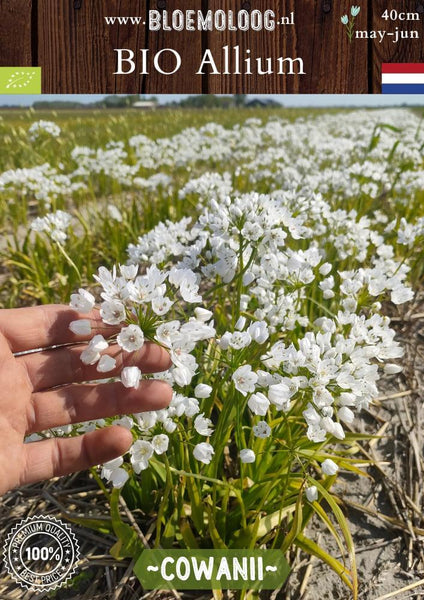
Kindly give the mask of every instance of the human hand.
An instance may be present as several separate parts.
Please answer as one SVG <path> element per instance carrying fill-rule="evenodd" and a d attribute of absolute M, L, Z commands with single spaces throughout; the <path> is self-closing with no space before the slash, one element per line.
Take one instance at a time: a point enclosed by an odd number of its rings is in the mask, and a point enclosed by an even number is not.
<path fill-rule="evenodd" d="M 104 378 L 104 374 L 98 373 L 95 366 L 85 366 L 79 357 L 86 345 L 81 343 L 100 333 L 106 338 L 114 333 L 114 328 L 103 323 L 97 311 L 82 315 L 69 307 L 56 305 L 27 308 L 0 310 L 0 494 L 15 487 L 81 470 L 110 460 L 125 453 L 133 442 L 131 432 L 121 426 L 112 426 L 71 438 L 56 438 L 25 444 L 24 437 L 32 433 L 59 426 L 122 414 L 161 409 L 168 405 L 172 396 L 172 388 L 164 382 L 151 380 L 142 381 L 138 389 L 127 389 L 120 382 L 106 383 L 82 383 Z M 136 365 L 145 373 L 165 371 L 172 363 L 167 352 L 158 345 L 146 343 L 141 350 L 130 355 L 112 343 L 106 352 L 116 358 L 116 368 L 107 374 L 110 378 L 119 373 L 124 365 Z M 80 318 L 89 319 L 93 330 L 89 336 L 76 335 L 69 330 L 69 323 Z M 44 350 L 18 356 L 14 354 L 39 348 Z"/>

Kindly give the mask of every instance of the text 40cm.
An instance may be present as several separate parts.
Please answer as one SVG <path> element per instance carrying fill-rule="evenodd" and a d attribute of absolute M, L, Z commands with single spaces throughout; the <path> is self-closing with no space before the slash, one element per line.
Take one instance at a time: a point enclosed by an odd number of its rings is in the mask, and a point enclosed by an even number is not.
<path fill-rule="evenodd" d="M 399 12 L 394 9 L 390 10 L 386 9 L 382 15 L 382 18 L 386 20 L 397 21 L 395 20 L 406 21 L 420 21 L 420 16 L 418 12 L 410 13 L 403 12 Z"/>

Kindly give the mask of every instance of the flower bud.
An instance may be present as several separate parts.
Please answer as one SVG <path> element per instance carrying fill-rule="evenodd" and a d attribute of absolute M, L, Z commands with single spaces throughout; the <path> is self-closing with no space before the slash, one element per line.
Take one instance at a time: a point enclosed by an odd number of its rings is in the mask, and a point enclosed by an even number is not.
<path fill-rule="evenodd" d="M 101 357 L 97 366 L 97 371 L 101 373 L 105 373 L 113 370 L 116 366 L 116 360 L 112 357 L 108 355 L 105 355 Z"/>
<path fill-rule="evenodd" d="M 123 385 L 127 388 L 138 388 L 140 382 L 141 376 L 141 372 L 139 368 L 135 366 L 130 367 L 126 367 L 122 370 L 121 375 L 121 381 Z"/>
<path fill-rule="evenodd" d="M 251 463 L 255 462 L 256 456 L 254 452 L 250 449 L 244 449 L 240 451 L 240 459 L 242 463 Z"/>
<path fill-rule="evenodd" d="M 322 466 L 323 473 L 327 475 L 332 476 L 336 474 L 338 472 L 339 468 L 337 464 L 332 460 L 331 459 L 327 459 L 323 461 Z"/>
<path fill-rule="evenodd" d="M 305 493 L 308 501 L 312 503 L 318 499 L 318 491 L 316 486 L 311 486 L 306 489 Z"/>
<path fill-rule="evenodd" d="M 198 384 L 195 388 L 194 392 L 194 396 L 197 398 L 201 399 L 210 397 L 212 391 L 212 387 L 206 384 Z"/>
<path fill-rule="evenodd" d="M 89 320 L 87 319 L 81 319 L 79 320 L 73 321 L 69 324 L 69 328 L 74 334 L 82 336 L 86 336 L 91 334 L 91 324 Z"/>

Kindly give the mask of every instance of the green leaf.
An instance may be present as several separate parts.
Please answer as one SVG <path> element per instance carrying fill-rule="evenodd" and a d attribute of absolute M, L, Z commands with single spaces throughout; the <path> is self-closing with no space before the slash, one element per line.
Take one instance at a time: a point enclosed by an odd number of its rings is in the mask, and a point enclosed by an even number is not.
<path fill-rule="evenodd" d="M 111 495 L 110 505 L 113 530 L 118 539 L 118 540 L 110 550 L 110 554 L 115 558 L 119 560 L 129 557 L 134 558 L 139 555 L 143 548 L 142 544 L 134 530 L 127 524 L 122 521 L 119 511 L 119 504 L 120 490 L 114 489 Z"/>
<path fill-rule="evenodd" d="M 128 480 L 122 490 L 122 495 L 129 509 L 132 510 L 139 508 L 144 508 L 143 495 L 143 489 L 139 482 L 135 477 L 128 478 Z M 144 477 L 143 478 L 144 487 L 145 486 L 149 487 L 149 481 L 145 482 Z M 151 500 L 151 494 L 149 494 L 150 498 L 150 507 L 152 503 Z"/>
<path fill-rule="evenodd" d="M 164 548 L 171 548 L 175 539 L 177 530 L 178 520 L 178 510 L 174 510 L 172 516 L 167 520 L 161 539 L 161 546 Z"/>
<path fill-rule="evenodd" d="M 320 482 L 316 481 L 312 478 L 309 478 L 310 483 L 316 486 L 324 498 L 328 503 L 341 529 L 349 555 L 350 565 L 351 565 L 354 600 L 357 600 L 358 588 L 355 551 L 353 542 L 348 523 L 341 509 L 333 497 Z"/>
<path fill-rule="evenodd" d="M 106 535 L 113 534 L 113 530 L 112 521 L 109 519 L 98 518 L 78 517 L 70 516 L 64 512 L 63 516 L 69 521 L 83 527 L 94 530 L 98 532 Z"/>
<path fill-rule="evenodd" d="M 303 488 L 301 488 L 297 499 L 294 517 L 292 523 L 290 530 L 285 538 L 281 548 L 282 551 L 285 552 L 289 549 L 297 535 L 302 531 L 302 517 L 303 513 L 302 508 L 303 492 Z"/>
<path fill-rule="evenodd" d="M 191 527 L 188 519 L 184 518 L 180 520 L 180 529 L 181 535 L 185 544 L 188 549 L 198 549 L 199 545 Z"/>
<path fill-rule="evenodd" d="M 294 503 L 288 506 L 287 506 L 280 510 L 274 512 L 260 519 L 258 530 L 257 534 L 259 538 L 267 534 L 272 529 L 278 526 L 281 522 L 282 518 L 291 513 L 295 510 L 296 506 Z"/>
<path fill-rule="evenodd" d="M 213 543 L 213 549 L 223 549 L 227 548 L 227 547 L 223 540 L 222 540 L 216 527 L 213 515 L 212 508 L 206 502 L 205 506 L 208 517 L 208 527 L 210 536 Z"/>
<path fill-rule="evenodd" d="M 316 557 L 326 563 L 332 570 L 336 572 L 345 584 L 353 591 L 353 584 L 349 577 L 350 573 L 346 569 L 340 562 L 331 556 L 320 547 L 317 544 L 300 533 L 294 541 L 295 545 L 305 552 Z"/>
<path fill-rule="evenodd" d="M 313 509 L 326 525 L 332 535 L 335 539 L 341 554 L 344 558 L 345 554 L 345 549 L 343 545 L 342 541 L 339 535 L 332 522 L 325 511 L 319 503 L 320 502 L 316 501 L 310 504 Z"/>
<path fill-rule="evenodd" d="M 202 534 L 204 530 L 204 523 L 203 504 L 202 500 L 197 484 L 192 477 L 186 475 L 186 485 L 190 500 L 191 504 L 191 517 L 196 528 L 199 534 Z"/>

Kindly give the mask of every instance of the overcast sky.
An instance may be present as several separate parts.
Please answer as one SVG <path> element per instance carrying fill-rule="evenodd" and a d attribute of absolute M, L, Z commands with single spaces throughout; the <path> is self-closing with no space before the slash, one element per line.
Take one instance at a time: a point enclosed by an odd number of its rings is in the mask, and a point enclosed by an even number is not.
<path fill-rule="evenodd" d="M 249 95 L 249 98 L 268 98 L 272 97 L 285 106 L 294 107 L 316 106 L 316 107 L 339 106 L 389 106 L 405 104 L 424 105 L 424 95 L 382 95 L 378 94 L 372 95 L 295 95 L 276 95 L 272 96 L 256 95 Z M 12 95 L 0 95 L 0 106 L 4 105 L 31 106 L 35 101 L 46 100 L 72 100 L 87 103 L 102 99 L 106 95 L 20 95 L 16 96 Z M 188 95 L 156 95 L 161 103 L 166 103 L 186 97 Z"/>

